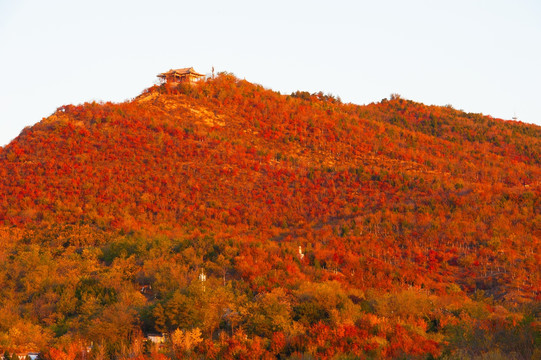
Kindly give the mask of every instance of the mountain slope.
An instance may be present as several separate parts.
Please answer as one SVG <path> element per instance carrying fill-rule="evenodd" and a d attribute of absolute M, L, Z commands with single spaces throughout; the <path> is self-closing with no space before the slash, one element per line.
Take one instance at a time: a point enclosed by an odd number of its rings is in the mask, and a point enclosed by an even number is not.
<path fill-rule="evenodd" d="M 196 86 L 154 86 L 128 103 L 67 105 L 27 130 L 0 152 L 0 218 L 3 222 L 0 257 L 4 262 L 1 296 L 3 310 L 16 309 L 0 319 L 1 347 L 11 350 L 27 347 L 30 340 L 43 349 L 84 341 L 99 341 L 112 356 L 134 342 L 137 332 L 172 332 L 176 329 L 203 329 L 200 345 L 184 351 L 184 355 L 219 353 L 226 358 L 240 340 L 243 351 L 285 357 L 307 354 L 326 358 L 338 355 L 388 357 L 437 355 L 465 351 L 472 357 L 488 352 L 496 342 L 501 351 L 527 356 L 535 351 L 529 337 L 536 323 L 526 316 L 539 299 L 541 128 L 457 111 L 449 107 L 426 106 L 397 97 L 367 106 L 344 104 L 330 96 L 300 92 L 285 96 L 223 73 Z M 457 333 L 480 332 L 496 323 L 503 336 L 478 345 L 473 339 L 456 339 Z M 202 271 L 209 277 L 202 289 L 198 277 Z M 170 346 L 168 356 L 180 356 L 178 347 Z M 245 331 L 247 338 L 236 336 L 234 329 Z M 514 339 L 518 326 L 525 339 Z M 352 340 L 359 348 L 348 348 Z"/>

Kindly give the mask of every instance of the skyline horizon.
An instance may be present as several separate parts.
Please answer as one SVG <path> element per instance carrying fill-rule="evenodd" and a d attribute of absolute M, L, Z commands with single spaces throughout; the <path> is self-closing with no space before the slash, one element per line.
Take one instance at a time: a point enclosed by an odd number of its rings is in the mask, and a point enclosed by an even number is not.
<path fill-rule="evenodd" d="M 343 102 L 359 106 L 364 106 L 373 103 L 377 103 L 390 98 L 394 95 L 397 95 L 404 99 L 423 104 L 428 106 L 451 107 L 456 110 L 466 113 L 479 114 L 500 120 L 516 122 L 528 125 L 535 125 L 541 127 L 541 123 L 528 122 L 521 119 L 515 112 L 511 118 L 505 118 L 482 112 L 470 111 L 460 108 L 452 103 L 442 104 L 437 104 L 427 103 L 403 95 L 403 94 L 391 91 L 388 95 L 378 100 L 376 99 L 370 102 L 361 103 L 357 103 L 353 101 L 347 101 L 339 94 L 317 90 L 310 91 L 299 89 L 286 92 L 269 87 L 264 84 L 250 80 L 226 69 L 215 71 L 215 75 L 222 73 L 229 73 L 240 79 L 242 79 L 254 84 L 260 85 L 267 89 L 280 93 L 282 95 L 288 95 L 296 91 L 306 91 L 311 94 L 315 94 L 320 92 L 326 95 L 331 95 L 339 99 Z M 142 93 L 147 89 L 155 85 L 159 85 L 160 80 L 154 80 L 154 82 L 148 86 L 142 88 L 136 95 L 122 99 L 111 100 L 94 98 L 72 103 L 67 103 L 57 106 L 51 113 L 44 116 L 39 120 L 32 124 L 25 126 L 12 138 L 4 144 L 0 143 L 0 147 L 4 147 L 17 138 L 22 133 L 25 128 L 33 126 L 54 114 L 58 108 L 67 105 L 81 105 L 87 103 L 121 103 L 131 101 Z M 182 68 L 192 67 L 198 72 L 202 71 L 196 66 L 186 66 L 182 67 L 172 67 L 161 72 Z M 213 65 L 209 71 L 203 71 L 205 78 L 211 77 Z M 159 71 L 156 76 L 158 78 Z"/>
<path fill-rule="evenodd" d="M 164 0 L 150 5 L 142 0 L 109 2 L 98 0 L 91 6 L 59 0 L 43 3 L 36 0 L 22 0 L 18 2 L 0 2 L 0 46 L 8 56 L 0 58 L 0 146 L 5 146 L 27 126 L 33 125 L 63 105 L 97 101 L 119 102 L 132 98 L 155 83 L 155 75 L 168 69 L 192 66 L 199 71 L 226 71 L 283 94 L 296 91 L 321 92 L 338 96 L 345 102 L 361 105 L 379 101 L 394 93 L 423 104 L 441 106 L 450 105 L 469 113 L 479 113 L 506 120 L 517 117 L 520 122 L 541 126 L 541 113 L 537 105 L 537 85 L 541 80 L 541 48 L 533 45 L 541 35 L 541 4 L 532 0 L 457 1 L 450 4 L 416 0 L 406 3 L 396 0 L 380 2 L 340 0 L 331 6 L 321 0 L 290 2 L 280 0 L 275 4 L 254 4 L 246 0 L 234 0 L 227 4 L 214 0 L 191 3 Z"/>

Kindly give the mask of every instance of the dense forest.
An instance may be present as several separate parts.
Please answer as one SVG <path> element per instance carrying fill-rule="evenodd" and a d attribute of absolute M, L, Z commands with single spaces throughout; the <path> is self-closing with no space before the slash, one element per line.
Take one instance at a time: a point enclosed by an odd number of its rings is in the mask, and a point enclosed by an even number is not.
<path fill-rule="evenodd" d="M 42 359 L 541 359 L 541 127 L 456 110 L 451 106 L 428 106 L 393 95 L 388 99 L 362 106 L 343 103 L 336 96 L 298 91 L 287 96 L 224 73 L 195 84 L 152 86 L 135 99 L 121 103 L 90 103 L 61 106 L 53 115 L 26 129 L 0 153 L 0 350 L 9 360 L 12 353 L 39 352 Z"/>

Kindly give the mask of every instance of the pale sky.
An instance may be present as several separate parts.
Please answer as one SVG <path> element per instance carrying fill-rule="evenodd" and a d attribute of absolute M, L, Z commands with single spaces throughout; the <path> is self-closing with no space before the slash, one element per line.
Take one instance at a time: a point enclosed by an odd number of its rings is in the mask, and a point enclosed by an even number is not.
<path fill-rule="evenodd" d="M 209 74 L 213 65 L 217 71 L 229 71 L 239 77 L 283 93 L 299 90 L 337 94 L 343 101 L 359 104 L 377 102 L 393 93 L 424 104 L 451 105 L 457 109 L 509 119 L 516 115 L 520 121 L 541 124 L 541 0 L 434 0 L 308 1 L 170 0 L 137 1 L 93 0 L 0 0 L 0 147 L 15 138 L 25 126 L 29 126 L 52 114 L 59 106 L 96 100 L 119 102 L 136 96 L 156 81 L 156 75 L 172 68 L 193 67 L 200 72 Z"/>

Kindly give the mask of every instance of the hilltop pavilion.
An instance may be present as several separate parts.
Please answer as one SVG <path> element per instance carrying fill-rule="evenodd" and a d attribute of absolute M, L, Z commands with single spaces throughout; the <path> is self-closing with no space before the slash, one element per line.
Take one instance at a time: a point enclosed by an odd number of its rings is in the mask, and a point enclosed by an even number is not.
<path fill-rule="evenodd" d="M 201 79 L 204 75 L 196 72 L 192 67 L 188 68 L 176 69 L 174 70 L 172 69 L 167 72 L 156 75 L 160 78 L 165 82 L 182 83 L 184 82 L 189 83 L 194 83 Z"/>

